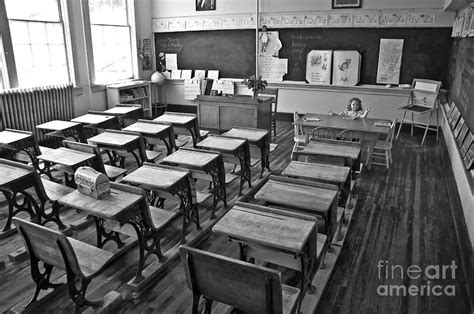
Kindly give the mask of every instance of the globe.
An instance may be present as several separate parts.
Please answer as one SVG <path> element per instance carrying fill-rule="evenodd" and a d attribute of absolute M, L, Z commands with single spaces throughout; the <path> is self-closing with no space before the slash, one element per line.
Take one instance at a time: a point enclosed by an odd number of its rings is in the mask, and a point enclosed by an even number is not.
<path fill-rule="evenodd" d="M 162 85 L 164 83 L 165 79 L 163 73 L 156 71 L 152 74 L 151 78 L 151 82 L 152 82 L 158 85 Z"/>

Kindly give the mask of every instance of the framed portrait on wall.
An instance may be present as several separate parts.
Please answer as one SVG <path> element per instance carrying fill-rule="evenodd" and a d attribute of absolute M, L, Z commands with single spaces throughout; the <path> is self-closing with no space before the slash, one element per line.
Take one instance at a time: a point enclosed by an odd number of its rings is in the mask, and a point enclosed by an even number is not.
<path fill-rule="evenodd" d="M 196 0 L 196 11 L 200 11 L 215 10 L 216 8 L 216 0 Z"/>
<path fill-rule="evenodd" d="M 361 6 L 361 1 L 363 0 L 332 0 L 332 7 L 333 9 L 342 8 L 360 8 Z"/>

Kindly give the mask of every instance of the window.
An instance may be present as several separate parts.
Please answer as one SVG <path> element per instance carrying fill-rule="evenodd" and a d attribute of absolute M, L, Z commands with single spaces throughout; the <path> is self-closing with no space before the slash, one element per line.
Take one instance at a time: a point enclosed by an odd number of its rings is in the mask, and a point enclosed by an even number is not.
<path fill-rule="evenodd" d="M 5 4 L 10 28 L 16 68 L 19 86 L 24 87 L 70 82 L 69 70 L 66 50 L 64 25 L 59 0 L 5 0 Z"/>
<path fill-rule="evenodd" d="M 9 87 L 6 64 L 5 60 L 5 56 L 4 52 L 3 43 L 2 37 L 0 35 L 0 91 Z"/>
<path fill-rule="evenodd" d="M 133 78 L 131 34 L 132 29 L 129 20 L 129 10 L 127 0 L 89 0 L 89 12 L 91 28 L 91 38 L 93 55 L 94 83 L 103 83 Z"/>

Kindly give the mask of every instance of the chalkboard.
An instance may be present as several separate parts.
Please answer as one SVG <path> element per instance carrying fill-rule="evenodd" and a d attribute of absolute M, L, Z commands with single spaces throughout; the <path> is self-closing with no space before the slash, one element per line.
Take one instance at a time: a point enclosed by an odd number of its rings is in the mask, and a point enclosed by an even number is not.
<path fill-rule="evenodd" d="M 155 33 L 155 52 L 157 56 L 159 52 L 172 53 L 177 53 L 178 65 L 179 69 L 206 70 L 220 70 L 219 76 L 229 78 L 246 78 L 255 73 L 255 51 L 256 47 L 255 38 L 255 30 L 223 30 L 221 31 L 208 31 L 161 33 Z"/>
<path fill-rule="evenodd" d="M 305 81 L 306 57 L 311 50 L 356 50 L 362 55 L 361 63 L 360 84 L 376 84 L 379 47 L 381 38 L 396 39 L 404 39 L 400 79 L 400 83 L 410 84 L 414 78 L 425 78 L 444 82 L 447 74 L 449 54 L 452 40 L 450 28 L 321 28 L 315 29 L 279 29 L 279 37 L 283 46 L 279 53 L 279 58 L 288 58 L 288 73 L 285 77 L 286 80 Z"/>
<path fill-rule="evenodd" d="M 468 38 L 458 38 L 454 40 L 449 61 L 449 72 L 447 81 L 448 89 L 448 98 L 449 102 L 454 101 L 462 116 L 472 132 L 474 132 L 474 48 L 474 37 Z"/>

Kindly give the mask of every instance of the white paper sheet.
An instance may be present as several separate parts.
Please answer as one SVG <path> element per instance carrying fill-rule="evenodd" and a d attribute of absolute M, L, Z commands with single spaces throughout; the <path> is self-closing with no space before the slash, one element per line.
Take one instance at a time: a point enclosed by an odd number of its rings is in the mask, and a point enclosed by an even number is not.
<path fill-rule="evenodd" d="M 201 94 L 201 92 L 200 79 L 185 79 L 184 82 L 184 99 L 190 100 L 194 100 L 197 96 Z"/>
<path fill-rule="evenodd" d="M 176 70 L 178 69 L 177 60 L 177 54 L 167 53 L 165 55 L 166 68 L 169 70 Z"/>

